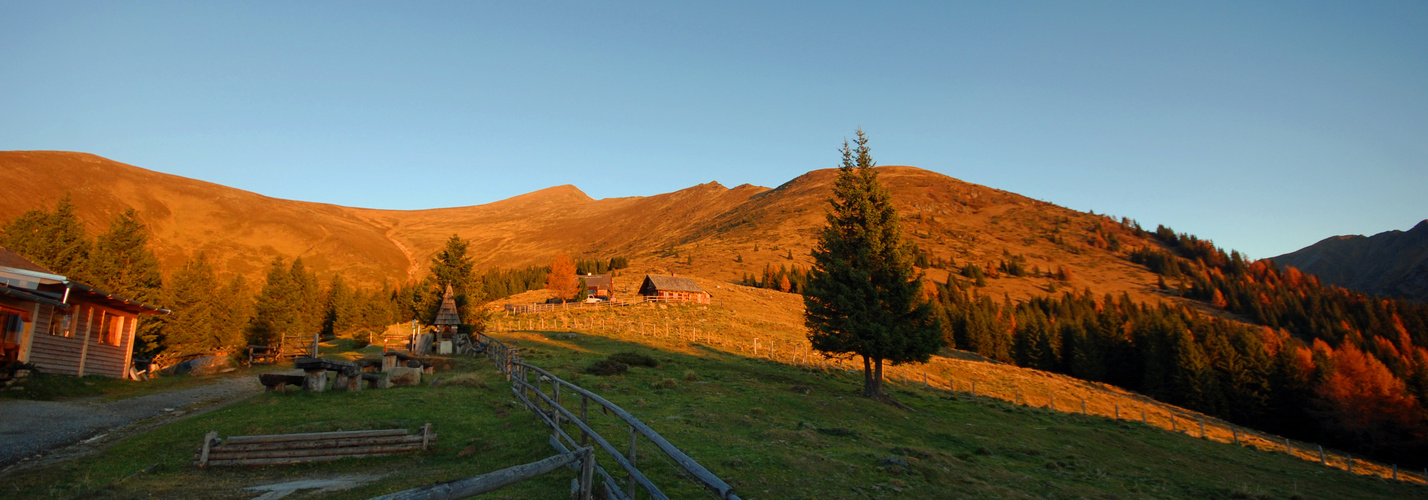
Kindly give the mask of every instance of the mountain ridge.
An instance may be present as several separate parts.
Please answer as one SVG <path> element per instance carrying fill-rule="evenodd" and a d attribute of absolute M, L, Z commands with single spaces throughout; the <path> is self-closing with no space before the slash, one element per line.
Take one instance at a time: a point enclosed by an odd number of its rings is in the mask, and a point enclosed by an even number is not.
<path fill-rule="evenodd" d="M 341 273 L 352 283 L 369 287 L 418 279 L 447 239 L 455 233 L 470 242 L 470 252 L 477 270 L 544 265 L 559 251 L 584 259 L 632 258 L 638 266 L 630 272 L 671 272 L 731 281 L 786 266 L 808 267 L 837 169 L 808 171 L 774 188 L 742 184 L 732 188 L 710 182 L 656 195 L 594 199 L 572 184 L 559 185 L 480 205 L 410 210 L 362 208 L 275 198 L 203 181 L 155 172 L 85 153 L 20 151 L 0 153 L 0 182 L 17 186 L 28 195 L 0 200 L 0 220 L 8 220 L 30 209 L 48 207 L 68 192 L 91 235 L 104 230 L 113 216 L 132 206 L 152 231 L 151 244 L 166 273 L 178 268 L 185 259 L 204 251 L 218 272 L 244 274 L 254 283 L 274 258 L 300 258 L 322 277 Z M 911 166 L 881 166 L 876 170 L 901 214 L 904 233 L 933 261 L 947 262 L 944 269 L 925 267 L 928 278 L 945 282 L 950 272 L 969 264 L 990 269 L 1014 258 L 1046 273 L 1020 280 L 991 280 L 984 293 L 1020 297 L 1044 294 L 1064 286 L 1104 293 L 1129 293 L 1141 300 L 1171 300 L 1155 289 L 1156 276 L 1125 258 L 1126 249 L 1155 244 L 1105 216 L 1084 213 Z M 1059 265 L 1075 271 L 1076 278 L 1061 283 L 1044 276 Z"/>
<path fill-rule="evenodd" d="M 1271 258 L 1276 264 L 1294 266 L 1305 272 L 1317 275 L 1323 282 L 1368 293 L 1406 298 L 1428 303 L 1428 218 L 1407 231 L 1397 230 L 1385 231 L 1372 236 L 1356 235 L 1331 236 L 1302 249 Z"/>

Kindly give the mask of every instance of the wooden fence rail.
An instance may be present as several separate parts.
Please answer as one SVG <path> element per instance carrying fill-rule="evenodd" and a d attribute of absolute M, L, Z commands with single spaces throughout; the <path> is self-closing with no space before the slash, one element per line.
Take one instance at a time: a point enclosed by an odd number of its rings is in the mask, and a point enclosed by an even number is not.
<path fill-rule="evenodd" d="M 580 474 L 576 482 L 572 497 L 579 500 L 589 500 L 593 497 L 591 483 L 593 467 L 593 454 L 591 448 L 586 447 L 566 452 L 535 462 L 511 467 L 486 474 L 398 492 L 377 497 L 369 500 L 452 500 L 465 498 L 490 492 L 509 485 L 546 474 L 559 468 L 576 462 L 580 463 Z"/>
<path fill-rule="evenodd" d="M 643 437 L 705 489 L 726 500 L 739 500 L 733 488 L 628 412 L 598 395 L 562 379 L 545 370 L 520 360 L 518 351 L 487 335 L 479 334 L 479 341 L 486 345 L 484 351 L 507 376 L 512 383 L 512 391 L 523 404 L 552 428 L 551 445 L 559 451 L 578 449 L 592 442 L 614 460 L 626 474 L 625 491 L 620 491 L 619 482 L 596 462 L 593 473 L 599 473 L 608 491 L 614 498 L 634 498 L 636 485 L 654 499 L 669 498 L 637 466 L 638 438 Z M 623 452 L 591 427 L 589 421 L 592 402 L 595 410 L 613 416 L 630 428 L 628 453 Z M 572 393 L 580 397 L 579 413 L 561 404 L 561 392 Z M 566 427 L 578 429 L 579 441 L 567 431 Z"/>

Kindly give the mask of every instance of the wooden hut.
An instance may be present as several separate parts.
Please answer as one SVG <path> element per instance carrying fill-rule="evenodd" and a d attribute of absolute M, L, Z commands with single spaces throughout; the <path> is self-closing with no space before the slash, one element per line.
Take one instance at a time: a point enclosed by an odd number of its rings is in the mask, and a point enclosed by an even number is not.
<path fill-rule="evenodd" d="M 43 372 L 82 376 L 94 374 L 120 378 L 131 377 L 132 352 L 139 315 L 168 314 L 167 310 L 125 298 L 58 275 L 4 248 L 0 248 L 0 365 L 14 362 L 31 363 Z"/>
<path fill-rule="evenodd" d="M 608 274 L 587 274 L 578 278 L 584 280 L 587 296 L 609 301 L 612 296 L 613 282 L 612 275 Z"/>
<path fill-rule="evenodd" d="M 702 289 L 692 279 L 673 276 L 667 276 L 647 275 L 644 280 L 639 290 L 639 294 L 643 296 L 646 301 L 671 302 L 688 302 L 706 304 L 710 303 L 710 294 Z"/>

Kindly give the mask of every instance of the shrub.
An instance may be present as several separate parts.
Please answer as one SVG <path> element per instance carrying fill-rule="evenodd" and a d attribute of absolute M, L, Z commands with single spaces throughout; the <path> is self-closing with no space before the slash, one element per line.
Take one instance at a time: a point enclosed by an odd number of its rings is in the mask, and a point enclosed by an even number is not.
<path fill-rule="evenodd" d="M 678 385 L 677 381 L 671 378 L 666 378 L 652 383 L 653 388 L 658 389 L 674 389 Z"/>
<path fill-rule="evenodd" d="M 585 369 L 585 373 L 600 376 L 606 376 L 610 375 L 623 374 L 628 371 L 628 365 L 611 359 L 607 359 L 597 361 Z"/>
<path fill-rule="evenodd" d="M 700 378 L 696 372 L 692 370 L 686 370 L 683 377 L 684 381 L 693 382 L 700 380 Z"/>
<path fill-rule="evenodd" d="M 655 368 L 659 366 L 658 361 L 651 357 L 640 353 L 632 352 L 622 352 L 613 354 L 608 357 L 609 361 L 621 363 L 630 366 L 638 366 Z"/>

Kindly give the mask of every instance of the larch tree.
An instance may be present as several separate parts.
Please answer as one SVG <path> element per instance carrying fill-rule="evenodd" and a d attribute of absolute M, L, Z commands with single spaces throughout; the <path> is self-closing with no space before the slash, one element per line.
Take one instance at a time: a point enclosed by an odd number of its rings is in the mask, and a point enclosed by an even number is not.
<path fill-rule="evenodd" d="M 812 347 L 830 357 L 861 357 L 864 365 L 864 396 L 890 402 L 883 389 L 883 365 L 927 361 L 941 346 L 941 333 L 931 305 L 922 300 L 921 276 L 915 273 L 911 262 L 916 249 L 903 239 L 890 193 L 878 181 L 865 134 L 858 129 L 853 150 L 845 140 L 839 174 L 834 186 L 827 221 L 812 252 L 814 262 L 804 292 L 805 322 Z"/>
<path fill-rule="evenodd" d="M 572 298 L 578 293 L 575 272 L 575 263 L 568 254 L 561 252 L 555 257 L 546 280 L 546 288 L 552 291 L 558 299 L 567 300 Z"/>

